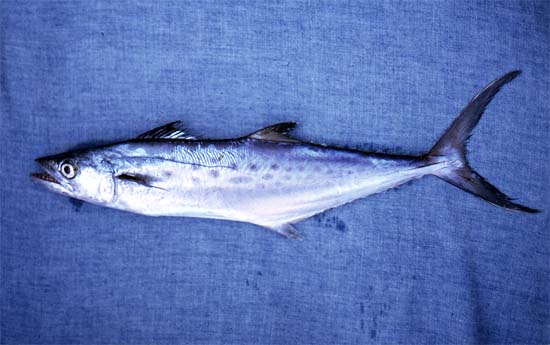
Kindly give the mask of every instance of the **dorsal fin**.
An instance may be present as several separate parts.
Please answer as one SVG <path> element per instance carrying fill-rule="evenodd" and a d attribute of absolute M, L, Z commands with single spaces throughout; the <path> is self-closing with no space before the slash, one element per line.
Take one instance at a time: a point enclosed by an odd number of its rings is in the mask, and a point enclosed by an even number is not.
<path fill-rule="evenodd" d="M 275 141 L 284 142 L 294 143 L 298 143 L 299 141 L 289 136 L 289 132 L 296 127 L 297 124 L 294 122 L 284 122 L 272 125 L 259 130 L 249 135 L 248 137 L 261 140 Z"/>
<path fill-rule="evenodd" d="M 196 139 L 196 137 L 188 135 L 181 121 L 175 121 L 155 128 L 144 133 L 136 137 L 136 139 L 172 139 L 191 140 Z"/>

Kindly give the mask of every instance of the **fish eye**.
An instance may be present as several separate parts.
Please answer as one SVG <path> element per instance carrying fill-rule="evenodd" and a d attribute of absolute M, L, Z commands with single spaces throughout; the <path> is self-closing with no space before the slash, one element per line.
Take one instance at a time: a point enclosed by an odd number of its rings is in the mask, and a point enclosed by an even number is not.
<path fill-rule="evenodd" d="M 65 161 L 60 164 L 60 168 L 59 169 L 63 176 L 69 179 L 75 178 L 77 170 L 77 167 L 73 162 L 69 161 Z"/>

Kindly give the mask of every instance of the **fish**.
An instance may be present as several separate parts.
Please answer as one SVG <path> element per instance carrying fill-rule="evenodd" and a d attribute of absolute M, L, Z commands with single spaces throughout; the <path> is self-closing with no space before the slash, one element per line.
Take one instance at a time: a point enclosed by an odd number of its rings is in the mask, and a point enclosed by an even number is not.
<path fill-rule="evenodd" d="M 467 142 L 489 103 L 501 88 L 519 75 L 521 71 L 517 70 L 508 73 L 490 83 L 472 99 L 429 151 L 420 155 L 392 154 L 331 146 L 300 140 L 291 135 L 295 122 L 277 123 L 241 137 L 228 139 L 203 139 L 190 135 L 179 120 L 155 128 L 129 140 L 83 149 L 79 149 L 36 159 L 44 172 L 31 174 L 33 179 L 51 191 L 93 204 L 150 216 L 196 217 L 252 223 L 271 230 L 290 239 L 304 239 L 293 224 L 325 211 L 377 193 L 392 189 L 425 176 L 435 176 L 490 203 L 505 209 L 534 214 L 541 211 L 516 203 L 471 168 L 467 158 Z"/>

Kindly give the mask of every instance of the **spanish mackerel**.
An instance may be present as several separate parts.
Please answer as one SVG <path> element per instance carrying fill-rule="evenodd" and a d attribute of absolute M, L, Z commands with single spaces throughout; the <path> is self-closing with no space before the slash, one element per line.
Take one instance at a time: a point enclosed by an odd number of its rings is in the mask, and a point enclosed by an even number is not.
<path fill-rule="evenodd" d="M 95 204 L 151 216 L 180 216 L 223 219 L 257 224 L 292 239 L 302 239 L 292 224 L 327 210 L 376 193 L 382 192 L 427 175 L 434 175 L 493 204 L 507 209 L 531 213 L 539 211 L 515 203 L 472 169 L 466 158 L 467 141 L 489 103 L 502 86 L 519 75 L 521 71 L 513 71 L 494 81 L 473 98 L 429 152 L 421 156 L 387 154 L 332 147 L 298 140 L 288 133 L 297 125 L 293 122 L 278 123 L 239 138 L 220 140 L 198 139 L 187 134 L 179 121 L 156 128 L 124 142 L 82 150 L 78 150 L 36 159 L 45 172 L 32 174 L 33 178 L 52 191 Z"/>

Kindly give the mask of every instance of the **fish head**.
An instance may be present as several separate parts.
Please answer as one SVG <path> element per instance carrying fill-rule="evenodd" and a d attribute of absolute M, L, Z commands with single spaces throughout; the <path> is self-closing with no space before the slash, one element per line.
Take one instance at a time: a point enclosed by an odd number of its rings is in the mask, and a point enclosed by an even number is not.
<path fill-rule="evenodd" d="M 40 165 L 44 172 L 31 174 L 33 179 L 51 191 L 74 198 L 102 205 L 110 203 L 115 197 L 115 184 L 113 180 L 112 164 L 102 156 L 92 151 L 82 151 L 78 152 L 72 152 L 39 158 L 35 161 Z"/>

